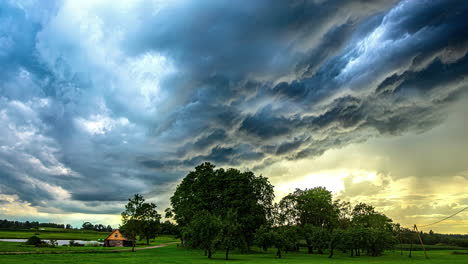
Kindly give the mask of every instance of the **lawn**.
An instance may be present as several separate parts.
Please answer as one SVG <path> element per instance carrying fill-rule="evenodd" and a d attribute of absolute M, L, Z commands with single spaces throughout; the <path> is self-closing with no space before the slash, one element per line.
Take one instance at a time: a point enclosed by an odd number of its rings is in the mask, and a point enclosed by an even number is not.
<path fill-rule="evenodd" d="M 466 264 L 468 260 L 468 255 L 454 255 L 451 250 L 430 251 L 429 259 L 424 258 L 423 252 L 415 252 L 414 258 L 407 258 L 407 252 L 402 256 L 398 251 L 388 251 L 384 256 L 378 257 L 369 257 L 365 256 L 357 257 L 351 257 L 347 254 L 338 254 L 332 259 L 328 259 L 326 255 L 309 255 L 303 252 L 297 253 L 288 253 L 281 259 L 276 259 L 273 249 L 266 253 L 258 252 L 247 254 L 232 254 L 232 259 L 228 261 L 223 260 L 223 252 L 218 252 L 214 255 L 214 259 L 210 260 L 203 256 L 202 251 L 196 250 L 191 250 L 172 245 L 162 248 L 143 250 L 135 252 L 117 252 L 113 253 L 107 252 L 96 253 L 54 254 L 7 255 L 0 255 L 0 263 L 4 264 L 41 263 L 53 264 L 66 263 L 80 264 L 81 263 L 116 263 L 128 264 L 139 263 L 178 263 L 182 264 L 191 263 L 211 263 L 209 264 L 224 263 L 238 264 L 263 263 L 273 264 L 280 263 L 286 264 L 303 263 L 317 263 L 324 264 L 331 263 L 348 264 L 361 263 L 390 264 L 405 263 L 448 264 Z"/>

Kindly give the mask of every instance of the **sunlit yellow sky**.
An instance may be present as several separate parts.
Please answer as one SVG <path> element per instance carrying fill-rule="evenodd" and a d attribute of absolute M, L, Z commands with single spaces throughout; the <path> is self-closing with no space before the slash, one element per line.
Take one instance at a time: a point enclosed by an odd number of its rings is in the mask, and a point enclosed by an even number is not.
<path fill-rule="evenodd" d="M 349 201 L 353 203 L 365 202 L 371 204 L 404 226 L 410 227 L 414 224 L 421 225 L 432 223 L 468 206 L 468 120 L 468 101 L 464 100 L 450 110 L 446 121 L 429 131 L 421 134 L 409 133 L 392 137 L 371 139 L 363 143 L 352 144 L 340 149 L 330 150 L 318 158 L 291 162 L 287 161 L 280 162 L 264 170 L 262 174 L 269 175 L 276 188 L 276 194 L 281 197 L 297 188 L 310 188 L 318 186 L 324 186 L 333 192 L 336 198 Z M 436 225 L 420 229 L 427 231 L 431 230 L 442 233 L 460 233 L 464 234 L 468 232 L 468 214 L 464 212 L 448 220 Z"/>
<path fill-rule="evenodd" d="M 0 219 L 68 223 L 78 228 L 85 221 L 118 227 L 120 215 L 128 198 L 137 193 L 156 203 L 160 211 L 170 206 L 169 199 L 181 179 L 196 166 L 207 161 L 224 168 L 233 167 L 267 176 L 275 187 L 277 201 L 296 188 L 323 186 L 332 191 L 335 199 L 369 203 L 406 227 L 432 223 L 468 206 L 468 26 L 468 2 L 453 0 L 416 1 L 404 0 L 349 1 L 197 0 L 140 0 L 126 1 L 104 0 L 6 0 L 0 2 Z M 468 233 L 468 210 L 448 220 L 428 228 L 441 233 Z"/>

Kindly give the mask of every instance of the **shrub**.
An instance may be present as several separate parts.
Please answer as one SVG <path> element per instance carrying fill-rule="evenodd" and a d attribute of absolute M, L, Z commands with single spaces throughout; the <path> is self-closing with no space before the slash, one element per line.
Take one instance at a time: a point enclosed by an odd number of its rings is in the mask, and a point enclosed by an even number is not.
<path fill-rule="evenodd" d="M 37 246 L 43 243 L 40 238 L 36 236 L 33 236 L 29 238 L 25 243 L 27 245 L 32 245 Z"/>
<path fill-rule="evenodd" d="M 47 248 L 48 247 L 54 247 L 58 246 L 58 244 L 57 240 L 52 239 L 50 240 L 46 243 Z"/>

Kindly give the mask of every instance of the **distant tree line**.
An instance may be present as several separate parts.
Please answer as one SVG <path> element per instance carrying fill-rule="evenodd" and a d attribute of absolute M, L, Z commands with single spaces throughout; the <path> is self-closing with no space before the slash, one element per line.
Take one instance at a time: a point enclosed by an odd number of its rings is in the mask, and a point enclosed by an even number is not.
<path fill-rule="evenodd" d="M 9 229 L 13 230 L 26 229 L 35 229 L 41 227 L 59 228 L 63 228 L 63 229 L 67 227 L 71 228 L 71 225 L 60 224 L 52 223 L 42 223 L 35 221 L 27 221 L 23 222 L 19 221 L 12 221 L 4 219 L 5 220 L 0 220 L 0 229 Z"/>
<path fill-rule="evenodd" d="M 95 224 L 95 225 L 90 222 L 84 222 L 82 225 L 81 229 L 85 230 L 89 230 L 103 232 L 112 232 L 113 230 L 113 228 L 109 225 L 105 226 L 101 224 Z"/>
<path fill-rule="evenodd" d="M 27 229 L 53 228 L 68 229 L 78 229 L 69 224 L 45 223 L 41 223 L 37 221 L 26 221 L 24 222 L 20 221 L 0 220 L 0 229 L 16 230 Z M 83 230 L 89 230 L 105 232 L 110 232 L 114 229 L 109 225 L 105 226 L 101 224 L 93 224 L 89 222 L 84 222 L 81 228 Z"/>
<path fill-rule="evenodd" d="M 444 245 L 461 247 L 468 248 L 468 235 L 456 234 L 439 234 L 434 232 L 431 230 L 428 232 L 420 232 L 420 235 L 425 245 Z M 406 228 L 401 228 L 401 240 L 402 244 L 411 244 L 411 242 L 418 244 L 417 238 L 414 233 L 410 229 Z"/>

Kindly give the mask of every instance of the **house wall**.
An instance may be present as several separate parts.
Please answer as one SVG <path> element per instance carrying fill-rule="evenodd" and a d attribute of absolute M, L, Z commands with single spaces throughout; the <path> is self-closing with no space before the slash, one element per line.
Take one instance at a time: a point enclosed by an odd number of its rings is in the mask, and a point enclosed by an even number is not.
<path fill-rule="evenodd" d="M 107 240 L 109 248 L 110 247 L 121 247 L 125 246 L 123 244 L 123 240 Z"/>

